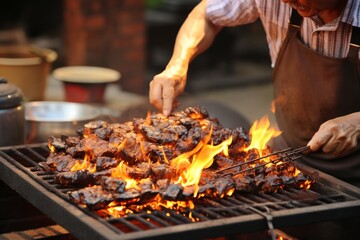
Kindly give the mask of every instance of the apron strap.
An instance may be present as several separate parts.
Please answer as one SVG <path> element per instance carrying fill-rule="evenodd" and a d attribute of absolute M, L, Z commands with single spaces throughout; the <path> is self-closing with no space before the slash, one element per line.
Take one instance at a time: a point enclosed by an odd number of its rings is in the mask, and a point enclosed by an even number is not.
<path fill-rule="evenodd" d="M 353 25 L 352 30 L 352 34 L 350 44 L 352 46 L 358 47 L 359 49 L 360 45 L 360 28 L 358 27 L 354 27 Z"/>
<path fill-rule="evenodd" d="M 295 9 L 292 9 L 292 11 L 289 24 L 294 27 L 299 28 L 300 28 L 303 18 Z"/>
<path fill-rule="evenodd" d="M 350 57 L 356 60 L 357 61 L 359 61 L 359 57 L 360 41 L 360 28 L 358 27 L 354 27 L 353 25 L 352 30 L 352 34 L 350 42 L 350 46 L 348 54 L 348 57 Z"/>

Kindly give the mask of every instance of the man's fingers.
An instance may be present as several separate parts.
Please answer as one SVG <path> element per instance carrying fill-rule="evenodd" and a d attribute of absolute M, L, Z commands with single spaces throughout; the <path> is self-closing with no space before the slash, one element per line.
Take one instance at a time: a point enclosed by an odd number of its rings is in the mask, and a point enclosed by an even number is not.
<path fill-rule="evenodd" d="M 322 134 L 323 133 L 319 132 L 320 131 L 316 132 L 312 138 L 308 143 L 307 145 L 310 147 L 311 151 L 317 151 L 323 148 L 331 138 L 333 136 L 330 134 Z"/>
<path fill-rule="evenodd" d="M 163 107 L 162 94 L 162 85 L 160 84 L 155 84 L 154 81 L 152 81 L 150 82 L 149 99 L 150 103 L 159 110 L 161 111 Z"/>
<path fill-rule="evenodd" d="M 342 143 L 338 142 L 330 141 L 328 143 L 324 145 L 322 149 L 324 151 L 322 152 L 329 153 L 335 153 L 339 151 L 340 151 L 340 146 L 341 148 L 340 144 Z"/>
<path fill-rule="evenodd" d="M 344 152 L 345 154 L 347 150 L 346 148 L 346 144 L 341 144 L 339 143 L 337 147 L 333 150 L 332 154 L 336 156 L 340 156 L 344 154 Z"/>
<path fill-rule="evenodd" d="M 150 103 L 163 113 L 165 116 L 169 116 L 172 110 L 173 104 L 173 103 L 175 96 L 174 82 L 168 79 L 161 78 L 157 78 L 157 79 L 150 82 L 149 99 Z"/>
<path fill-rule="evenodd" d="M 175 94 L 174 91 L 174 86 L 170 85 L 168 85 L 162 89 L 162 111 L 165 116 L 169 116 L 172 110 L 172 106 L 174 99 Z"/>

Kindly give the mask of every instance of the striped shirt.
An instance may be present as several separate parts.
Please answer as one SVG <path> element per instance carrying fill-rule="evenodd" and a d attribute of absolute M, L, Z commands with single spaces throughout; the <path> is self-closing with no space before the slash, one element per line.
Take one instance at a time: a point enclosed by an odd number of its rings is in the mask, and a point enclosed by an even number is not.
<path fill-rule="evenodd" d="M 206 11 L 208 19 L 216 25 L 223 26 L 237 26 L 255 22 L 259 17 L 265 30 L 269 49 L 273 68 L 274 67 L 280 48 L 287 34 L 289 20 L 292 10 L 291 6 L 282 2 L 281 0 L 207 0 L 207 7 Z M 312 49 L 326 56 L 338 58 L 342 58 L 346 57 L 349 50 L 349 45 L 351 37 L 352 26 L 360 27 L 360 0 L 348 0 L 346 6 L 340 16 L 327 24 L 323 24 L 319 17 L 315 16 L 310 18 L 304 18 L 301 28 L 301 39 L 303 43 Z"/>

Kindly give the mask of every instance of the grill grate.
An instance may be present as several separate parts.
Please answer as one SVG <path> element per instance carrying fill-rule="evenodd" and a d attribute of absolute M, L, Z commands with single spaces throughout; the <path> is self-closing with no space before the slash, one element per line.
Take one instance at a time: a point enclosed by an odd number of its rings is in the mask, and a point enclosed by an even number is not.
<path fill-rule="evenodd" d="M 221 199 L 211 199 L 207 198 L 195 200 L 195 208 L 179 213 L 173 210 L 156 211 L 133 214 L 119 218 L 103 218 L 89 210 L 73 204 L 67 196 L 67 192 L 75 189 L 62 187 L 55 182 L 53 173 L 45 171 L 37 165 L 45 161 L 50 152 L 45 144 L 36 144 L 0 148 L 0 178 L 31 203 L 57 222 L 66 228 L 75 236 L 82 239 L 181 239 L 185 236 L 195 238 L 216 237 L 225 232 L 229 234 L 264 230 L 268 228 L 266 218 L 267 210 L 272 214 L 274 227 L 284 227 L 298 224 L 322 221 L 335 218 L 356 216 L 360 211 L 360 193 L 359 189 L 320 172 L 319 179 L 309 190 L 286 189 L 272 194 L 252 194 L 236 193 L 232 196 Z M 314 170 L 304 166 L 300 166 L 301 170 L 308 173 Z"/>

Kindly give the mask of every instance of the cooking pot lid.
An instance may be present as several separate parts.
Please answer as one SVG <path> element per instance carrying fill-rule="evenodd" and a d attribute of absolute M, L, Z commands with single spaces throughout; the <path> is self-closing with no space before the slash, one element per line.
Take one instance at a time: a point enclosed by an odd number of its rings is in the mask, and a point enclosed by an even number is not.
<path fill-rule="evenodd" d="M 12 108 L 21 105 L 23 98 L 21 90 L 14 85 L 8 83 L 6 79 L 2 78 L 0 78 L 0 109 Z"/>

